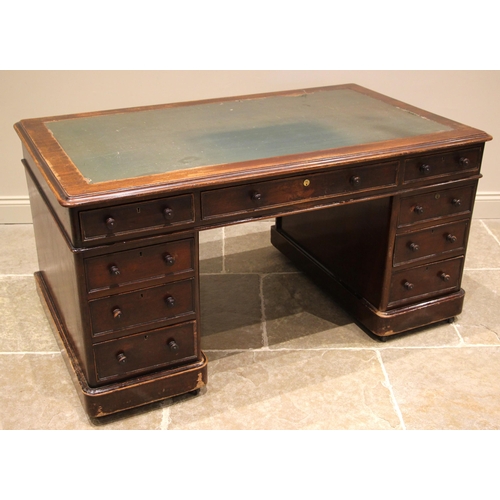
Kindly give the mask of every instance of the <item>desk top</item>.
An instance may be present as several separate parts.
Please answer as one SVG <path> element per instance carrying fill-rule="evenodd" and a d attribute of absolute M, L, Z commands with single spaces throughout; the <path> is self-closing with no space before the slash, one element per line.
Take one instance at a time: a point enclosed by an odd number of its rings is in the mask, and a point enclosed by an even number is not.
<path fill-rule="evenodd" d="M 332 165 L 344 165 L 353 161 L 377 159 L 426 149 L 431 145 L 444 147 L 488 140 L 490 136 L 482 132 L 402 103 L 355 85 L 338 86 L 220 99 L 24 120 L 15 125 L 16 130 L 63 205 L 76 205 L 89 200 L 104 197 L 120 197 L 133 191 L 163 192 L 264 176 L 286 174 Z"/>

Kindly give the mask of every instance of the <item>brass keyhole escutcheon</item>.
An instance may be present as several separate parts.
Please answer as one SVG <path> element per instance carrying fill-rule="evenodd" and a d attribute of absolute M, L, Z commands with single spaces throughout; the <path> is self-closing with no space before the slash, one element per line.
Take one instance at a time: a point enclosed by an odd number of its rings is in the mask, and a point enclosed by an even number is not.
<path fill-rule="evenodd" d="M 306 187 L 310 185 L 310 181 L 309 179 L 305 179 L 303 182 L 303 185 Z"/>
<path fill-rule="evenodd" d="M 440 199 L 440 194 L 438 193 L 436 193 L 434 197 L 436 200 Z"/>

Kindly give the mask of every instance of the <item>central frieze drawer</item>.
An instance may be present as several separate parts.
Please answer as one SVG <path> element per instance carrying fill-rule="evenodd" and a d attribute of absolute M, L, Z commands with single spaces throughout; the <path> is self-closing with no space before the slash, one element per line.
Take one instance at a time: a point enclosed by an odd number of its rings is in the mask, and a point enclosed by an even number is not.
<path fill-rule="evenodd" d="M 259 210 L 275 206 L 295 203 L 338 194 L 339 195 L 395 186 L 397 181 L 398 161 L 368 166 L 346 168 L 323 173 L 309 174 L 278 180 L 254 183 L 202 192 L 201 197 L 202 217 L 205 219 L 249 211 Z"/>
<path fill-rule="evenodd" d="M 434 255 L 443 254 L 447 252 L 464 250 L 466 237 L 468 226 L 468 221 L 462 221 L 458 223 L 447 224 L 436 226 L 422 230 L 396 236 L 394 256 L 394 265 L 411 262 Z"/>
<path fill-rule="evenodd" d="M 152 323 L 166 321 L 183 316 L 190 313 L 194 313 L 194 279 L 181 281 L 112 296 L 94 300 L 89 302 L 92 330 L 94 336 L 124 330 L 138 326 L 147 325 Z"/>
<path fill-rule="evenodd" d="M 94 346 L 94 352 L 98 379 L 103 380 L 161 368 L 173 364 L 178 364 L 197 359 L 196 322 L 189 322 L 183 324 L 147 332 L 101 343 Z"/>
<path fill-rule="evenodd" d="M 89 292 L 100 290 L 110 289 L 128 284 L 166 276 L 173 276 L 194 270 L 193 254 L 194 238 L 182 240 L 138 248 L 133 250 L 121 251 L 86 259 L 85 263 L 87 286 Z"/>
<path fill-rule="evenodd" d="M 194 216 L 193 195 L 184 195 L 122 205 L 85 211 L 80 214 L 83 241 L 119 236 L 141 231 L 194 222 Z"/>
<path fill-rule="evenodd" d="M 432 297 L 446 292 L 457 291 L 459 288 L 461 277 L 464 257 L 458 257 L 458 258 L 446 260 L 431 264 L 412 268 L 396 272 L 392 276 L 389 299 L 389 306 L 397 305 L 426 297 Z"/>

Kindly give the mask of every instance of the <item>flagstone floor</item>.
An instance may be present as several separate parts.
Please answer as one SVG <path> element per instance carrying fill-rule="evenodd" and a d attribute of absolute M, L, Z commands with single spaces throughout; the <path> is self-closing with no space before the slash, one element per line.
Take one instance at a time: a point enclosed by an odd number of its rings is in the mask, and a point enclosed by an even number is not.
<path fill-rule="evenodd" d="M 464 312 L 452 323 L 442 323 L 383 343 L 370 338 L 329 298 L 269 244 L 269 229 L 272 221 L 254 222 L 201 233 L 201 267 L 202 347 L 209 359 L 208 384 L 197 396 L 181 396 L 98 420 L 88 418 L 83 410 L 35 291 L 33 274 L 37 267 L 32 225 L 0 225 L 0 286 L 1 323 L 0 332 L 0 429 L 156 429 L 160 430 L 201 429 L 385 429 L 399 430 L 500 429 L 500 241 L 500 220 L 473 219 L 462 287 L 466 290 Z"/>

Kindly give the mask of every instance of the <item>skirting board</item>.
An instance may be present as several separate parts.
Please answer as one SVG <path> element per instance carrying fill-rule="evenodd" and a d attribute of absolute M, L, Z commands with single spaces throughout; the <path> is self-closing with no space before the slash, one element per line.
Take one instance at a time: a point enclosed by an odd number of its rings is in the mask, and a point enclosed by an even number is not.
<path fill-rule="evenodd" d="M 478 219 L 500 219 L 500 193 L 477 193 L 474 208 L 473 214 L 473 218 Z"/>
<path fill-rule="evenodd" d="M 5 196 L 0 198 L 0 224 L 18 224 L 31 223 L 32 219 L 28 196 Z M 500 193 L 477 193 L 473 216 L 476 219 L 500 219 Z"/>
<path fill-rule="evenodd" d="M 32 216 L 28 196 L 2 196 L 0 199 L 0 224 L 17 224 L 32 223 Z"/>

